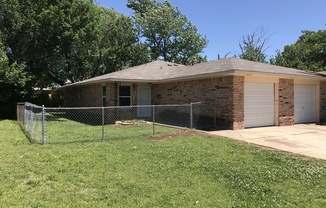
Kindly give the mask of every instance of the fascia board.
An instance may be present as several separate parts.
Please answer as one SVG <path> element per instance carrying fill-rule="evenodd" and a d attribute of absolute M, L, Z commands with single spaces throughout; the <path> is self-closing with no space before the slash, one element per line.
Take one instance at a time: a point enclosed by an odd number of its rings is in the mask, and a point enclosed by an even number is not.
<path fill-rule="evenodd" d="M 254 75 L 269 76 L 285 78 L 290 78 L 294 79 L 295 78 L 299 78 L 319 80 L 326 80 L 326 77 L 321 76 L 317 75 L 301 75 L 285 73 L 273 73 L 261 72 L 246 70 L 235 70 L 235 75 Z"/>

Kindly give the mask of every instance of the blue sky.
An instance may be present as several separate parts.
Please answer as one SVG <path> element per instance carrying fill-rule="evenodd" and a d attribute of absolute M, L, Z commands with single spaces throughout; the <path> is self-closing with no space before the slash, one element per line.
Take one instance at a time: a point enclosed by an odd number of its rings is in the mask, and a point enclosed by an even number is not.
<path fill-rule="evenodd" d="M 170 0 L 171 4 L 179 9 L 191 22 L 197 26 L 199 33 L 206 36 L 209 42 L 208 47 L 204 49 L 202 55 L 207 55 L 208 60 L 216 60 L 219 53 L 222 57 L 230 52 L 229 56 L 237 55 L 241 52 L 239 45 L 242 35 L 251 34 L 259 27 L 263 27 L 268 34 L 273 34 L 268 40 L 267 45 L 270 48 L 265 52 L 269 56 L 275 55 L 275 50 L 279 49 L 282 51 L 285 45 L 289 45 L 295 43 L 301 34 L 302 30 L 326 30 L 326 0 L 268 0 L 236 0 L 230 1 L 208 0 Z M 128 0 L 95 0 L 101 5 L 109 8 L 113 8 L 120 13 L 131 16 L 133 15 L 133 11 L 126 7 Z"/>

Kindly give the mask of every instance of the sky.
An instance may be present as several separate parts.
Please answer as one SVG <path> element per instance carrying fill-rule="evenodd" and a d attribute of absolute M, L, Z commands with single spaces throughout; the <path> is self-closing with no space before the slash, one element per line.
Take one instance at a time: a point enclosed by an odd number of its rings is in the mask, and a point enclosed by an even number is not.
<path fill-rule="evenodd" d="M 208 0 L 170 0 L 171 4 L 176 7 L 197 27 L 200 34 L 205 35 L 209 42 L 201 55 L 207 56 L 208 60 L 217 60 L 218 54 L 222 57 L 229 53 L 228 57 L 232 57 L 241 53 L 239 43 L 243 35 L 252 34 L 258 27 L 263 27 L 265 32 L 270 36 L 267 40 L 266 46 L 269 46 L 265 53 L 270 57 L 274 55 L 276 50 L 283 51 L 285 45 L 290 45 L 296 42 L 300 36 L 302 30 L 311 30 L 315 31 L 322 30 L 326 30 L 326 0 L 258 0 L 234 0 L 230 1 Z M 133 11 L 126 7 L 128 0 L 96 0 L 97 3 L 108 8 L 113 8 L 118 12 L 129 16 L 133 15 Z"/>

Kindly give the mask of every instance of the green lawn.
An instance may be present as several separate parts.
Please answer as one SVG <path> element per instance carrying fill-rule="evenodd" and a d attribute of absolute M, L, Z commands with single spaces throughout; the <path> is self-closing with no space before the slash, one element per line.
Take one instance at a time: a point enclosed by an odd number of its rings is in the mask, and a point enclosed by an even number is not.
<path fill-rule="evenodd" d="M 51 121 L 46 122 L 46 142 L 49 144 L 80 143 L 102 141 L 102 129 L 104 138 L 103 136 L 104 141 L 121 140 L 125 139 L 140 138 L 148 137 L 153 135 L 153 126 L 144 122 L 135 120 L 133 121 L 123 122 L 126 123 L 130 123 L 135 125 L 105 125 L 103 130 L 101 125 L 94 126 L 72 121 L 64 118 L 58 118 L 57 120 Z M 154 128 L 154 135 L 158 135 L 180 131 L 180 129 L 155 125 Z"/>
<path fill-rule="evenodd" d="M 167 140 L 151 140 L 144 138 L 131 127 L 115 127 L 114 131 L 120 135 L 103 143 L 89 138 L 90 142 L 59 142 L 46 145 L 32 144 L 28 141 L 18 125 L 13 121 L 4 120 L 0 122 L 0 207 L 152 207 L 274 207 L 326 207 L 326 161 L 303 158 L 261 149 L 256 147 L 229 139 L 212 137 L 199 134 L 191 136 L 172 137 Z M 77 129 L 75 137 L 83 136 Z M 71 133 L 69 137 L 75 136 Z"/>

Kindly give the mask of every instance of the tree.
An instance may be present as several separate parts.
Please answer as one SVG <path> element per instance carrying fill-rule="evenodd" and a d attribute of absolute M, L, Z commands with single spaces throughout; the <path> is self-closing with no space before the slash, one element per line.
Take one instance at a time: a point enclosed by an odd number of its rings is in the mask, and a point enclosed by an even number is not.
<path fill-rule="evenodd" d="M 141 41 L 142 39 L 150 50 L 151 54 L 150 54 L 152 61 L 161 58 L 166 61 L 175 62 L 183 64 L 193 64 L 196 60 L 199 61 L 198 56 L 207 45 L 207 39 L 199 34 L 197 28 L 178 9 L 173 7 L 168 1 L 158 2 L 154 0 L 128 0 L 127 6 L 134 10 L 134 18 L 136 22 L 136 26 L 139 32 Z"/>
<path fill-rule="evenodd" d="M 7 118 L 14 118 L 15 106 L 16 102 L 23 100 L 25 96 L 28 92 L 25 87 L 26 83 L 32 78 L 24 71 L 24 65 L 15 63 L 10 64 L 3 45 L 0 40 L 0 92 L 1 90 L 0 97 L 0 119 Z"/>
<path fill-rule="evenodd" d="M 138 42 L 138 38 L 134 26 L 133 20 L 129 17 L 119 13 L 112 9 L 108 9 L 103 7 L 98 7 L 98 11 L 100 15 L 98 26 L 98 35 L 96 45 L 96 53 L 94 57 L 96 61 L 92 75 L 95 76 L 119 70 L 131 66 L 133 66 L 148 62 L 149 57 L 149 53 L 147 49 L 146 45 Z"/>
<path fill-rule="evenodd" d="M 269 48 L 265 46 L 267 45 L 266 44 L 267 40 L 272 36 L 267 34 L 263 27 L 259 27 L 251 34 L 244 35 L 242 36 L 242 40 L 239 44 L 240 50 L 241 48 L 241 54 L 238 56 L 242 59 L 244 59 L 257 62 L 261 62 L 266 63 L 266 57 L 265 51 Z"/>
<path fill-rule="evenodd" d="M 5 45 L 10 63 L 24 63 L 26 66 L 25 70 L 34 75 L 34 87 L 44 87 L 52 83 L 57 83 L 62 85 L 68 80 L 73 82 L 89 77 L 93 66 L 91 61 L 95 48 L 96 32 L 95 28 L 98 18 L 96 11 L 96 7 L 91 0 L 73 0 L 69 1 L 51 0 L 36 1 L 32 0 L 0 0 L 0 22 L 1 30 L 3 35 L 2 40 Z"/>
<path fill-rule="evenodd" d="M 312 31 L 304 30 L 299 38 L 294 44 L 290 45 L 286 45 L 283 52 L 277 51 L 275 57 L 270 60 L 271 64 L 282 66 L 295 68 L 304 70 L 321 71 L 326 70 L 326 30 L 320 30 L 316 32 Z"/>
<path fill-rule="evenodd" d="M 34 88 L 42 89 L 56 84 L 63 85 L 69 81 L 75 82 L 124 68 L 148 62 L 149 58 L 149 52 L 147 46 L 139 41 L 133 19 L 118 13 L 112 9 L 107 9 L 94 4 L 92 0 L 45 0 L 41 1 L 31 0 L 0 0 L 0 27 L 1 57 L 1 90 L 6 91 L 0 97 L 8 106 L 16 106 L 12 104 L 25 98 L 27 102 L 36 97 L 32 93 Z M 19 80 L 15 84 L 10 81 Z"/>

